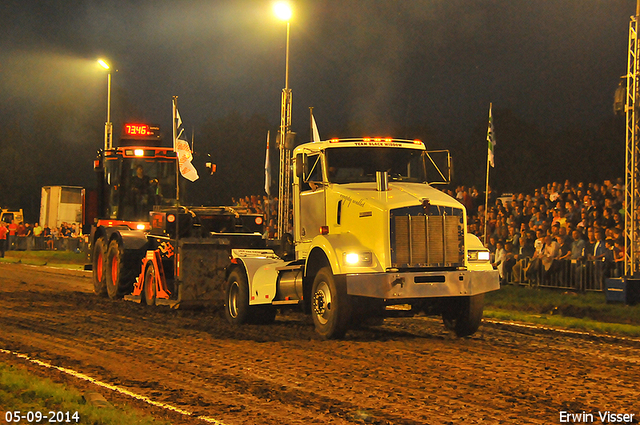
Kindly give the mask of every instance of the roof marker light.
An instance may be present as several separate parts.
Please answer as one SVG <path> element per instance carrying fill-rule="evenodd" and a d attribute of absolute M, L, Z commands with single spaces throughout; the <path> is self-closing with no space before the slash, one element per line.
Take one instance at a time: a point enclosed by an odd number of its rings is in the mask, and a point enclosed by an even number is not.
<path fill-rule="evenodd" d="M 339 139 L 337 138 L 332 138 L 331 140 L 330 138 L 330 143 L 338 143 L 339 141 Z"/>

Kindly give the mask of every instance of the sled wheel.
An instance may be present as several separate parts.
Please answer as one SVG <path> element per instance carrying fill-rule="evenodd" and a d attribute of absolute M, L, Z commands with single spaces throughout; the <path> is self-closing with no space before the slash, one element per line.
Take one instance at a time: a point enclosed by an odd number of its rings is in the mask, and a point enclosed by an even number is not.
<path fill-rule="evenodd" d="M 141 301 L 145 304 L 151 306 L 156 305 L 156 296 L 157 292 L 156 283 L 156 270 L 154 265 L 150 262 L 146 269 L 144 277 L 143 287 Z"/>

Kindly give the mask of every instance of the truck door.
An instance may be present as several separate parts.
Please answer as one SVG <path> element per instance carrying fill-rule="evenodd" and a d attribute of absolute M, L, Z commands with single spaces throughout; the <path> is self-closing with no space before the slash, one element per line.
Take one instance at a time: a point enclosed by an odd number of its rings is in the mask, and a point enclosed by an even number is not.
<path fill-rule="evenodd" d="M 300 236 L 302 242 L 309 242 L 320 233 L 320 227 L 326 225 L 325 208 L 325 189 L 323 183 L 322 162 L 322 158 L 320 154 L 305 155 L 304 175 L 300 187 Z"/>

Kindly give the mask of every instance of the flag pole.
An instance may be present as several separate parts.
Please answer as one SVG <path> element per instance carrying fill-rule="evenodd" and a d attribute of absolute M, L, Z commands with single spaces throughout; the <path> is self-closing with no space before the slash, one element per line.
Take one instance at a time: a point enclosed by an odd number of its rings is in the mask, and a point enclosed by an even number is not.
<path fill-rule="evenodd" d="M 177 102 L 178 96 L 173 96 L 172 107 L 173 131 L 173 149 L 176 155 L 176 200 L 177 206 L 179 206 L 180 200 L 179 191 L 180 193 L 179 183 L 179 179 L 180 173 L 179 169 L 180 165 L 179 163 L 176 143 L 177 135 Z"/>
<path fill-rule="evenodd" d="M 492 112 L 492 102 L 490 102 L 489 119 L 488 131 L 487 138 L 487 170 L 486 175 L 485 198 L 484 225 L 484 243 L 485 247 L 487 246 L 488 236 L 487 232 L 488 226 L 488 210 L 489 188 L 489 170 L 491 165 L 491 157 L 489 156 L 493 154 L 493 146 L 489 147 L 489 145 L 492 145 L 494 136 L 493 135 Z"/>
<path fill-rule="evenodd" d="M 310 113 L 310 141 L 314 142 L 315 141 L 313 138 L 313 107 L 309 107 Z"/>
<path fill-rule="evenodd" d="M 267 235 L 266 239 L 269 239 L 269 235 L 271 215 L 270 213 L 272 200 L 270 195 L 271 175 L 270 154 L 269 150 L 270 134 L 270 130 L 268 130 L 267 134 L 266 143 L 267 141 L 266 148 L 265 171 L 265 191 L 267 195 L 266 212 L 266 216 L 267 224 L 266 222 Z"/>
<path fill-rule="evenodd" d="M 485 200 L 484 223 L 484 242 L 485 248 L 487 245 L 487 239 L 488 241 L 487 233 L 487 229 L 488 207 L 488 198 L 489 192 L 488 194 L 489 186 L 489 169 L 490 167 L 489 152 L 487 152 L 487 168 L 486 177 L 485 196 Z"/>

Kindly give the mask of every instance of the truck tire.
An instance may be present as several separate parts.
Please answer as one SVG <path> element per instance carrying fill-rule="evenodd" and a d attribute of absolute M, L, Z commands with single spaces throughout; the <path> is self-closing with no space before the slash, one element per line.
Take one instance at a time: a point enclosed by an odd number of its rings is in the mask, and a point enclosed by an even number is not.
<path fill-rule="evenodd" d="M 115 239 L 109 243 L 106 260 L 106 285 L 109 298 L 114 299 L 121 299 L 126 294 L 132 291 L 135 278 L 140 272 L 140 267 L 135 267 L 135 260 L 125 257 L 125 251 L 121 244 Z"/>
<path fill-rule="evenodd" d="M 243 270 L 236 268 L 230 274 L 225 284 L 225 303 L 224 310 L 227 321 L 232 325 L 240 325 L 248 322 L 250 317 L 249 310 L 249 299 L 247 278 Z"/>
<path fill-rule="evenodd" d="M 146 304 L 144 305 L 152 306 L 156 304 L 156 298 L 157 290 L 155 282 L 156 270 L 154 264 L 150 261 L 146 268 L 144 276 L 143 287 L 141 297 L 141 303 Z"/>
<path fill-rule="evenodd" d="M 480 294 L 475 296 L 454 298 L 450 300 L 450 303 L 442 314 L 444 324 L 447 329 L 455 332 L 458 337 L 465 337 L 474 334 L 478 329 L 482 320 L 483 314 L 484 294 Z"/>
<path fill-rule="evenodd" d="M 105 242 L 103 237 L 98 237 L 94 243 L 92 254 L 92 279 L 94 287 L 94 293 L 102 297 L 107 297 L 106 276 L 105 266 L 106 264 L 106 249 Z"/>
<path fill-rule="evenodd" d="M 311 295 L 311 313 L 316 331 L 323 340 L 342 338 L 346 333 L 351 315 L 351 305 L 346 289 L 346 282 L 342 279 L 336 279 L 333 274 L 330 267 L 326 266 L 319 270 L 314 279 Z"/>

